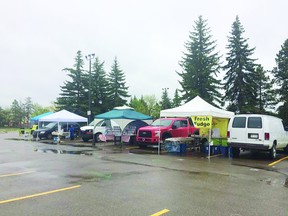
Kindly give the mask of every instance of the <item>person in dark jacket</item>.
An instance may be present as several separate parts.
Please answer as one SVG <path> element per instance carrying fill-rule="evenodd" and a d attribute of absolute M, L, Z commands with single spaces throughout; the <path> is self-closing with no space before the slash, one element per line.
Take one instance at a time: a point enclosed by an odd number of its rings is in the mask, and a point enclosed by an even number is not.
<path fill-rule="evenodd" d="M 74 140 L 74 127 L 75 126 L 71 125 L 70 130 L 70 140 Z"/>

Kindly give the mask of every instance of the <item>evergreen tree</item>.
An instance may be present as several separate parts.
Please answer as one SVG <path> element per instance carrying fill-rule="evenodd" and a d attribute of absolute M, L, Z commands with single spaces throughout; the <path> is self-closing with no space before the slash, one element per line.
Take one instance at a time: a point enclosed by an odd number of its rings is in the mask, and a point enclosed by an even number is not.
<path fill-rule="evenodd" d="M 171 108 L 172 107 L 170 99 L 168 95 L 168 91 L 167 91 L 168 89 L 167 88 L 163 88 L 163 91 L 160 104 L 161 104 L 161 108 L 162 110 Z"/>
<path fill-rule="evenodd" d="M 23 123 L 24 117 L 25 116 L 23 107 L 21 102 L 19 102 L 16 100 L 15 99 L 12 103 L 10 110 L 11 108 L 11 126 L 18 127 L 24 127 Z"/>
<path fill-rule="evenodd" d="M 279 52 L 276 56 L 276 61 L 277 67 L 272 70 L 274 71 L 272 71 L 274 75 L 276 84 L 279 86 L 276 91 L 279 96 L 279 102 L 281 102 L 281 104 L 279 108 L 278 109 L 279 115 L 284 121 L 287 126 L 288 124 L 288 96 L 288 46 L 288 39 L 286 39 Z"/>
<path fill-rule="evenodd" d="M 108 82 L 109 84 L 107 89 L 108 91 L 108 97 L 110 101 L 110 107 L 108 108 L 113 108 L 113 107 L 125 105 L 127 102 L 126 98 L 130 97 L 129 96 L 127 91 L 128 89 L 128 87 L 126 87 L 125 76 L 121 69 L 120 68 L 117 58 L 115 58 L 112 66 L 111 71 L 108 75 Z"/>
<path fill-rule="evenodd" d="M 177 107 L 181 105 L 181 101 L 180 97 L 178 93 L 178 89 L 175 90 L 173 101 L 172 104 L 173 107 Z"/>
<path fill-rule="evenodd" d="M 108 94 L 107 91 L 108 87 L 108 83 L 105 70 L 104 69 L 104 62 L 100 62 L 99 58 L 97 57 L 93 65 L 92 74 L 91 96 L 92 102 L 92 113 L 96 115 L 107 111 L 109 106 Z"/>
<path fill-rule="evenodd" d="M 33 104 L 31 98 L 32 97 L 27 97 L 25 101 L 24 107 L 25 119 L 26 124 L 27 128 L 29 125 L 29 121 L 30 117 L 34 110 L 33 109 Z"/>
<path fill-rule="evenodd" d="M 68 76 L 72 79 L 71 80 L 67 80 L 65 81 L 63 86 L 60 86 L 61 90 L 60 97 L 58 97 L 56 102 L 56 106 L 58 110 L 63 109 L 65 109 L 74 113 L 84 116 L 87 114 L 84 110 L 88 111 L 88 94 L 89 90 L 87 78 L 87 74 L 86 77 L 86 82 L 83 67 L 84 64 L 83 59 L 81 52 L 82 51 L 78 51 L 75 60 L 74 68 L 67 68 L 63 69 L 63 71 L 67 72 Z"/>
<path fill-rule="evenodd" d="M 266 109 L 273 109 L 276 104 L 275 92 L 273 89 L 273 81 L 269 76 L 269 71 L 265 71 L 261 65 L 258 65 L 255 71 L 256 75 L 256 79 L 255 80 L 257 87 L 257 99 L 256 104 L 258 109 L 257 113 L 261 113 L 263 114 L 267 113 Z"/>
<path fill-rule="evenodd" d="M 256 106 L 255 108 L 255 101 L 257 101 L 257 89 L 255 67 L 255 59 L 252 59 L 251 57 L 255 48 L 249 49 L 248 46 L 247 39 L 244 39 L 242 35 L 244 33 L 244 29 L 240 22 L 238 15 L 232 25 L 232 30 L 231 34 L 228 38 L 228 44 L 227 48 L 229 51 L 226 58 L 227 63 L 224 67 L 225 70 L 227 70 L 226 74 L 224 78 L 225 84 L 224 83 L 225 94 L 224 99 L 230 103 L 228 109 L 232 111 L 237 111 L 241 113 L 252 112 L 258 111 Z"/>
<path fill-rule="evenodd" d="M 199 16 L 198 20 L 195 21 L 194 31 L 190 33 L 189 37 L 190 41 L 186 42 L 185 46 L 188 52 L 184 54 L 183 60 L 179 63 L 183 70 L 181 73 L 178 73 L 182 80 L 179 82 L 181 86 L 182 99 L 187 102 L 192 99 L 198 95 L 208 102 L 213 103 L 215 101 L 220 102 L 221 96 L 219 89 L 221 85 L 221 81 L 216 79 L 221 67 L 220 64 L 220 58 L 217 52 L 215 52 L 216 47 L 215 42 L 211 40 L 210 28 L 207 27 L 207 21 L 202 18 L 202 16 Z"/>

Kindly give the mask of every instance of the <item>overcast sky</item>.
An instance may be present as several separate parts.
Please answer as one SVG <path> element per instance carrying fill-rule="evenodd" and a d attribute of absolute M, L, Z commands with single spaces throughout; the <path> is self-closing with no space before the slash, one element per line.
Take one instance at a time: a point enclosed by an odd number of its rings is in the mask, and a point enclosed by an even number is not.
<path fill-rule="evenodd" d="M 2 0 L 0 10 L 0 69 L 1 73 L 0 90 L 1 94 L 0 107 L 5 108 L 9 107 L 14 99 L 24 102 L 27 97 L 31 97 L 33 103 L 37 103 L 43 106 L 49 106 L 59 96 L 60 88 L 68 77 L 62 69 L 73 66 L 77 51 L 80 50 L 84 56 L 93 52 L 104 63 L 106 71 L 110 71 L 114 58 L 117 57 L 120 67 L 125 74 L 129 92 L 132 96 L 153 95 L 160 99 L 162 92 L 162 88 L 169 88 L 168 92 L 172 99 L 175 88 L 179 88 L 179 77 L 175 71 L 181 71 L 179 64 L 185 50 L 184 43 L 188 41 L 189 32 L 193 31 L 194 22 L 201 15 L 206 19 L 211 31 L 212 39 L 217 41 L 217 49 L 223 57 L 221 61 L 225 62 L 227 38 L 230 34 L 232 25 L 237 14 L 245 30 L 244 37 L 248 39 L 249 48 L 256 47 L 254 58 L 258 59 L 257 63 L 262 64 L 266 70 L 271 69 L 275 66 L 275 58 L 284 42 L 288 37 L 288 12 L 288 0 L 271 1 L 265 0 L 260 1 L 252 0 L 203 0 L 199 1 L 189 0 L 66 0 L 12 0 L 6 1 Z M 85 59 L 85 69 L 88 69 L 88 63 Z"/>

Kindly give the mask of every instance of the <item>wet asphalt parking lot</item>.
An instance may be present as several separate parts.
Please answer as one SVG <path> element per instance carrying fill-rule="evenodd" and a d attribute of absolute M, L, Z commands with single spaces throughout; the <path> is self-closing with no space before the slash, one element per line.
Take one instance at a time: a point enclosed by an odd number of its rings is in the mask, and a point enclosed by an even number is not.
<path fill-rule="evenodd" d="M 21 215 L 134 215 L 138 216 L 159 215 L 225 215 L 229 216 L 252 215 L 272 215 L 287 216 L 288 208 L 288 162 L 287 155 L 282 152 L 278 152 L 277 160 L 271 161 L 266 153 L 252 154 L 248 152 L 243 153 L 236 159 L 218 156 L 214 156 L 209 159 L 200 152 L 188 152 L 184 155 L 171 154 L 165 153 L 158 156 L 157 149 L 138 149 L 134 146 L 116 146 L 106 143 L 100 143 L 93 147 L 88 144 L 67 142 L 58 144 L 38 142 L 29 140 L 25 141 L 15 133 L 1 133 L 0 141 L 0 215 L 16 216 Z"/>

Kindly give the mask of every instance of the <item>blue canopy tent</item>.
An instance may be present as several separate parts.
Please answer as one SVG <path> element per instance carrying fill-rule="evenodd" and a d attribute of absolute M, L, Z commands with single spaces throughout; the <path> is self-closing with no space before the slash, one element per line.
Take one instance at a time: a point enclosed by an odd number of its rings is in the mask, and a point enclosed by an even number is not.
<path fill-rule="evenodd" d="M 37 116 L 33 117 L 29 119 L 31 125 L 32 124 L 33 125 L 34 124 L 38 124 L 39 119 L 45 116 L 47 116 L 53 114 L 53 112 L 47 112 L 42 114 L 41 114 Z"/>

